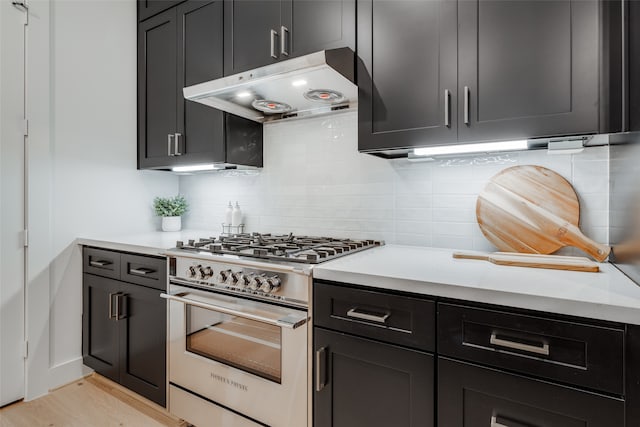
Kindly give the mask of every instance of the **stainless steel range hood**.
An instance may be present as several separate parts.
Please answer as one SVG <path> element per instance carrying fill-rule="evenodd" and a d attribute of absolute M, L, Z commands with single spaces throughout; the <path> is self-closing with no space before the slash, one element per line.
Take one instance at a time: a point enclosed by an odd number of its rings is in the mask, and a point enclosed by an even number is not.
<path fill-rule="evenodd" d="M 197 102 L 261 123 L 293 118 L 299 118 L 315 115 L 357 109 L 357 87 L 355 83 L 355 54 L 350 48 L 339 48 L 315 53 L 287 60 L 219 79 L 183 88 L 185 99 Z"/>

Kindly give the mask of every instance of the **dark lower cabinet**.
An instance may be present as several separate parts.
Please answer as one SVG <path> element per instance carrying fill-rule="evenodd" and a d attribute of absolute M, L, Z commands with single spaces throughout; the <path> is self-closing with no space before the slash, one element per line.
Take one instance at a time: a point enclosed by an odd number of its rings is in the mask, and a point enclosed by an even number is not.
<path fill-rule="evenodd" d="M 154 15 L 172 7 L 180 3 L 185 0 L 137 0 L 138 17 L 138 21 L 142 21 Z"/>
<path fill-rule="evenodd" d="M 117 252 L 85 248 L 85 262 L 83 280 L 83 363 L 102 375 L 163 406 L 166 406 L 166 340 L 167 310 L 166 301 L 159 296 L 166 287 L 166 260 Z M 123 266 L 136 266 L 136 268 L 123 268 L 115 278 L 105 276 L 112 274 L 110 270 L 97 270 L 92 274 L 85 272 L 91 267 L 88 263 L 93 262 L 91 255 L 97 253 L 103 258 L 110 257 Z M 129 276 L 132 281 L 149 281 L 149 287 L 126 281 Z M 136 273 L 141 277 L 133 277 Z"/>
<path fill-rule="evenodd" d="M 314 427 L 429 427 L 434 425 L 434 358 L 430 354 L 378 342 L 320 328 L 315 328 L 314 345 L 316 364 L 315 368 Z"/>
<path fill-rule="evenodd" d="M 629 129 L 633 131 L 640 131 L 640 1 L 636 0 L 630 0 L 628 3 L 628 25 L 629 33 L 628 37 L 629 71 Z"/>
<path fill-rule="evenodd" d="M 438 425 L 444 427 L 588 427 L 623 427 L 625 422 L 624 401 L 617 398 L 609 397 L 519 376 L 445 358 L 438 358 Z"/>

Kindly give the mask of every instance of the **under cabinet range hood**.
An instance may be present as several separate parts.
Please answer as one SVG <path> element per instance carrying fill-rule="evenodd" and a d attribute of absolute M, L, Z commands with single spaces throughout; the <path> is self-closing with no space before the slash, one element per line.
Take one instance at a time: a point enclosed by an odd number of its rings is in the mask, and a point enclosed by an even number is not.
<path fill-rule="evenodd" d="M 237 74 L 183 88 L 185 99 L 201 103 L 256 122 L 263 123 L 284 119 L 308 117 L 312 115 L 329 114 L 339 111 L 348 111 L 357 109 L 357 87 L 355 83 L 355 53 L 347 47 L 338 49 L 326 50 L 279 62 Z"/>

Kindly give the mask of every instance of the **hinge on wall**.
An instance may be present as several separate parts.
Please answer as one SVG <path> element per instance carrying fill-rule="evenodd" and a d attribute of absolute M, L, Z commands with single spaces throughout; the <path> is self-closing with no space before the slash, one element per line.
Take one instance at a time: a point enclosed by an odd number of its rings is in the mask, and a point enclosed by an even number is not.
<path fill-rule="evenodd" d="M 28 341 L 24 341 L 23 344 L 23 358 L 26 359 L 28 358 Z"/>
<path fill-rule="evenodd" d="M 22 231 L 23 245 L 24 247 L 28 247 L 29 243 L 28 236 L 28 230 L 26 229 Z"/>

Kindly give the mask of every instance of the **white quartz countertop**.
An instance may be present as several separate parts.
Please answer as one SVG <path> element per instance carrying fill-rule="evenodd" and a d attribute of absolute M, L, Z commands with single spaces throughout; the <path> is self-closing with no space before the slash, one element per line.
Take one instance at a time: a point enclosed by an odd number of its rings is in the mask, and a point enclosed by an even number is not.
<path fill-rule="evenodd" d="M 77 244 L 117 250 L 152 255 L 162 255 L 167 249 L 174 248 L 178 239 L 185 242 L 191 239 L 196 239 L 206 236 L 218 236 L 219 232 L 215 232 L 210 230 L 183 230 L 176 232 L 152 232 L 140 234 L 132 234 L 113 236 L 93 236 L 81 237 L 76 240 Z"/>
<path fill-rule="evenodd" d="M 600 263 L 600 273 L 593 273 L 493 265 L 485 261 L 452 258 L 453 250 L 411 246 L 387 245 L 356 253 L 315 266 L 313 270 L 314 278 L 386 289 L 529 309 L 576 316 L 636 324 L 640 324 L 640 287 L 609 263 Z M 175 247 L 176 242 L 217 234 L 209 230 L 184 230 L 179 232 L 156 232 L 115 236 L 94 236 L 77 238 L 78 244 L 150 255 L 161 255 L 168 249 Z"/>
<path fill-rule="evenodd" d="M 354 254 L 315 266 L 313 273 L 313 278 L 427 295 L 445 297 L 576 316 L 636 324 L 640 324 L 640 287 L 609 263 L 600 264 L 601 271 L 597 273 L 505 266 L 496 265 L 485 261 L 452 258 L 454 250 L 393 245 L 387 245 Z"/>

